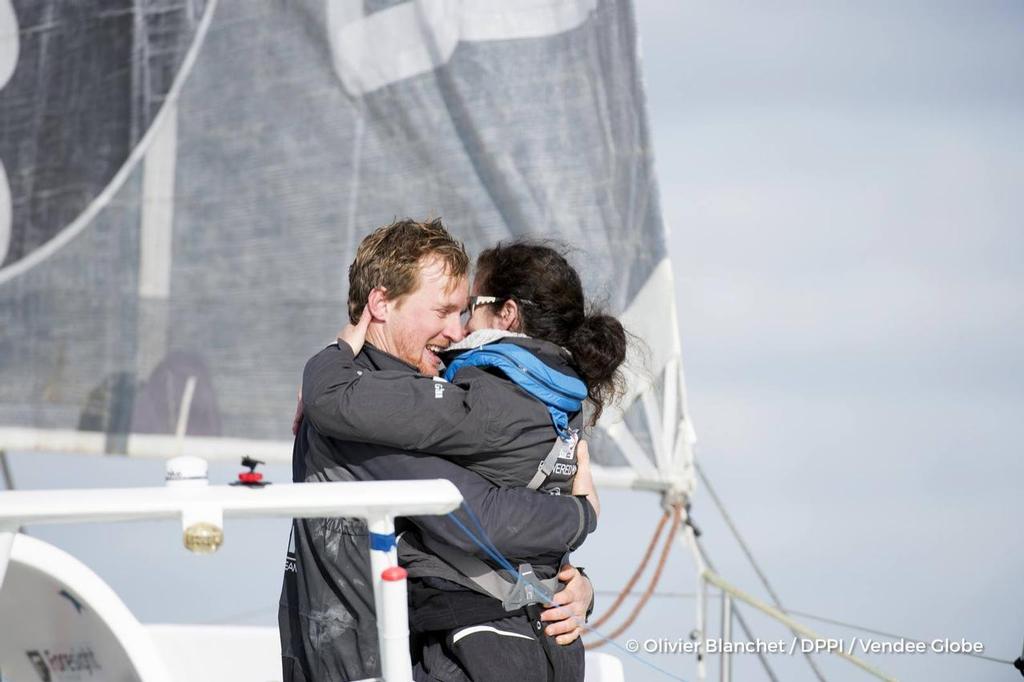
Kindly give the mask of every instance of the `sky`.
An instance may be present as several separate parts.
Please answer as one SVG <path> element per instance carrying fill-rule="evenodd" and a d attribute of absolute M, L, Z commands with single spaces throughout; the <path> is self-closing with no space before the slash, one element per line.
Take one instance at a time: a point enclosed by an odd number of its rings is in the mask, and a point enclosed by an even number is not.
<path fill-rule="evenodd" d="M 1014 2 L 707 3 L 642 0 L 636 4 L 657 173 L 675 273 L 691 415 L 698 433 L 698 459 L 784 603 L 790 609 L 918 638 L 982 641 L 989 656 L 1014 659 L 1024 638 L 1024 546 L 1020 541 L 1024 384 L 1022 286 L 1024 282 L 1024 7 Z M 82 558 L 114 587 L 142 621 L 274 624 L 287 521 L 237 522 L 220 554 L 195 558 L 180 550 L 177 523 L 39 528 L 35 533 Z M 601 528 L 577 556 L 600 590 L 597 612 L 627 580 L 660 514 L 657 497 L 605 490 Z M 159 484 L 163 464 L 51 455 L 42 466 L 14 452 L 15 481 L 23 488 Z M 928 654 L 868 657 L 880 669 L 903 680 L 1011 680 L 1018 674 L 1006 665 L 963 657 Z M 766 596 L 702 486 L 698 486 L 692 513 L 719 573 L 744 591 Z M 694 625 L 694 600 L 686 596 L 658 596 L 620 640 L 686 637 Z M 697 580 L 689 552 L 679 545 L 671 553 L 659 590 L 692 594 Z M 768 660 L 782 680 L 813 679 L 801 657 L 775 656 Z M 666 654 L 646 659 L 686 680 L 697 679 L 692 657 Z M 817 657 L 829 681 L 869 679 L 842 661 Z M 789 638 L 779 626 L 747 610 L 754 632 L 763 639 Z M 736 680 L 766 680 L 754 657 L 734 658 Z M 626 658 L 627 679 L 667 679 Z M 803 618 L 826 635 L 849 638 L 859 633 Z M 213 463 L 210 478 L 229 478 L 237 467 Z M 287 466 L 268 467 L 271 479 L 289 480 Z"/>
<path fill-rule="evenodd" d="M 1024 281 L 1021 181 L 1024 176 L 1024 9 L 1017 3 L 742 3 L 640 2 L 638 16 L 656 162 L 676 277 L 690 408 L 699 439 L 697 457 L 786 607 L 924 640 L 946 637 L 982 641 L 991 657 L 1014 659 L 1024 638 L 1024 549 L 1020 542 L 1022 460 L 1022 285 Z M 871 656 L 872 663 L 903 680 L 1009 680 L 1018 675 L 1010 666 L 953 656 Z M 700 488 L 692 509 L 719 572 L 744 590 L 767 597 Z M 626 636 L 674 638 L 691 626 L 668 625 L 692 600 L 660 599 Z M 693 591 L 693 564 L 682 550 L 661 584 L 664 590 Z M 610 567 L 595 553 L 592 572 L 601 586 L 622 585 L 631 567 Z M 813 679 L 802 659 L 770 658 L 781 679 Z M 606 493 L 603 532 L 635 505 Z M 844 662 L 820 661 L 828 680 L 868 679 Z M 734 679 L 766 679 L 751 656 L 741 656 Z M 693 664 L 665 654 L 651 659 L 693 680 Z M 858 633 L 804 620 L 824 633 L 848 638 Z M 785 634 L 752 616 L 763 638 Z M 632 518 L 623 525 L 651 526 L 659 511 L 652 509 L 646 521 Z M 635 554 L 641 552 L 650 531 L 637 529 Z"/>

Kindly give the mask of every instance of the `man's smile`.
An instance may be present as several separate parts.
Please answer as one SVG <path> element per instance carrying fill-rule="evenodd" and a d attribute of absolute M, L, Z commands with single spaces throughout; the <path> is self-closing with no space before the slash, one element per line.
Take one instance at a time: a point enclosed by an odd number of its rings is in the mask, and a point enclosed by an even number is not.
<path fill-rule="evenodd" d="M 438 354 L 443 351 L 448 347 L 435 344 L 426 344 L 424 354 L 429 362 L 436 368 L 440 366 L 442 362 Z"/>

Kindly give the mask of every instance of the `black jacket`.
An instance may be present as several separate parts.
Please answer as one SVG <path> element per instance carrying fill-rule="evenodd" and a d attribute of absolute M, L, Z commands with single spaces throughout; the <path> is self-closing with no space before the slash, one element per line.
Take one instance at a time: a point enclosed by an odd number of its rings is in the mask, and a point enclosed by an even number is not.
<path fill-rule="evenodd" d="M 536 473 L 539 463 L 548 455 L 556 436 L 547 407 L 496 370 L 468 366 L 461 369 L 451 383 L 402 370 L 364 372 L 347 344 L 342 343 L 325 350 L 310 361 L 309 369 L 319 377 L 312 394 L 304 394 L 306 415 L 320 432 L 331 437 L 386 446 L 407 448 L 445 457 L 501 486 L 525 487 Z M 568 353 L 551 342 L 524 337 L 501 337 L 500 343 L 521 346 L 557 372 L 578 378 Z M 553 475 L 541 490 L 558 494 L 570 493 L 576 463 L 572 459 L 567 474 Z M 447 363 L 469 349 L 441 353 Z M 580 413 L 570 415 L 570 425 L 578 429 L 581 423 Z"/>
<path fill-rule="evenodd" d="M 445 478 L 454 482 L 498 549 L 513 562 L 551 563 L 580 544 L 596 523 L 588 504 L 574 497 L 546 495 L 521 488 L 496 487 L 471 470 L 441 458 L 414 452 L 434 445 L 432 437 L 467 455 L 482 447 L 479 431 L 460 435 L 443 419 L 427 437 L 399 441 L 403 426 L 412 420 L 420 421 L 417 411 L 391 412 L 367 397 L 347 402 L 345 386 L 339 379 L 345 366 L 382 379 L 380 391 L 400 390 L 409 382 L 431 382 L 430 400 L 444 400 L 456 386 L 439 382 L 442 398 L 434 398 L 433 381 L 417 374 L 415 368 L 368 345 L 356 359 L 345 344 L 329 346 L 308 362 L 303 377 L 305 417 L 293 449 L 293 477 L 295 481 L 422 479 Z M 294 521 L 282 595 L 279 621 L 286 680 L 353 680 L 380 674 L 366 528 L 362 521 L 351 519 L 306 519 Z M 439 541 L 483 557 L 483 552 L 445 516 L 411 518 L 423 540 Z M 381 436 L 373 442 L 355 442 L 335 437 L 354 424 Z M 485 428 L 487 448 L 502 437 Z"/>

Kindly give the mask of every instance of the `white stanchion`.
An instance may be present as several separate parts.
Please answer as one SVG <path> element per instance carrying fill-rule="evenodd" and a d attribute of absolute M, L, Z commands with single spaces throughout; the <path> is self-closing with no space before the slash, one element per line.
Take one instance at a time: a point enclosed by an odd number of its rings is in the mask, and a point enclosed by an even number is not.
<path fill-rule="evenodd" d="M 385 680 L 411 680 L 411 662 L 408 643 L 409 632 L 408 623 L 407 586 L 407 571 L 396 565 L 385 569 L 378 577 L 381 583 L 381 601 L 378 605 L 379 612 L 382 616 L 379 620 L 379 636 L 382 652 L 382 667 Z"/>
<path fill-rule="evenodd" d="M 397 549 L 395 544 L 393 519 L 389 516 L 368 517 L 368 528 L 371 534 L 371 549 L 370 554 L 379 645 L 383 678 L 388 682 L 411 682 L 412 677 L 408 638 L 408 620 L 406 596 L 406 582 L 404 578 L 400 581 L 386 580 L 384 576 L 397 567 Z M 401 622 L 393 622 L 397 615 Z"/>

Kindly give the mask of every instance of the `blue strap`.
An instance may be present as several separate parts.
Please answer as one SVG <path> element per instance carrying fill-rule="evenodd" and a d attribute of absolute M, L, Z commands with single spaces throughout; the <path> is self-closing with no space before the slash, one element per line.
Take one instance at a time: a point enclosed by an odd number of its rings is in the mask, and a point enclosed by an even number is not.
<path fill-rule="evenodd" d="M 445 370 L 445 379 L 452 381 L 459 369 L 465 366 L 490 367 L 497 369 L 532 396 L 543 403 L 549 411 L 555 429 L 563 439 L 569 437 L 569 413 L 579 412 L 582 407 L 582 401 L 588 396 L 585 384 L 577 378 L 559 372 L 551 368 L 529 351 L 516 345 L 499 343 L 485 345 L 461 354 Z"/>
<path fill-rule="evenodd" d="M 370 546 L 371 550 L 384 551 L 389 551 L 397 546 L 396 537 L 393 533 L 387 534 L 381 534 L 370 532 Z"/>

